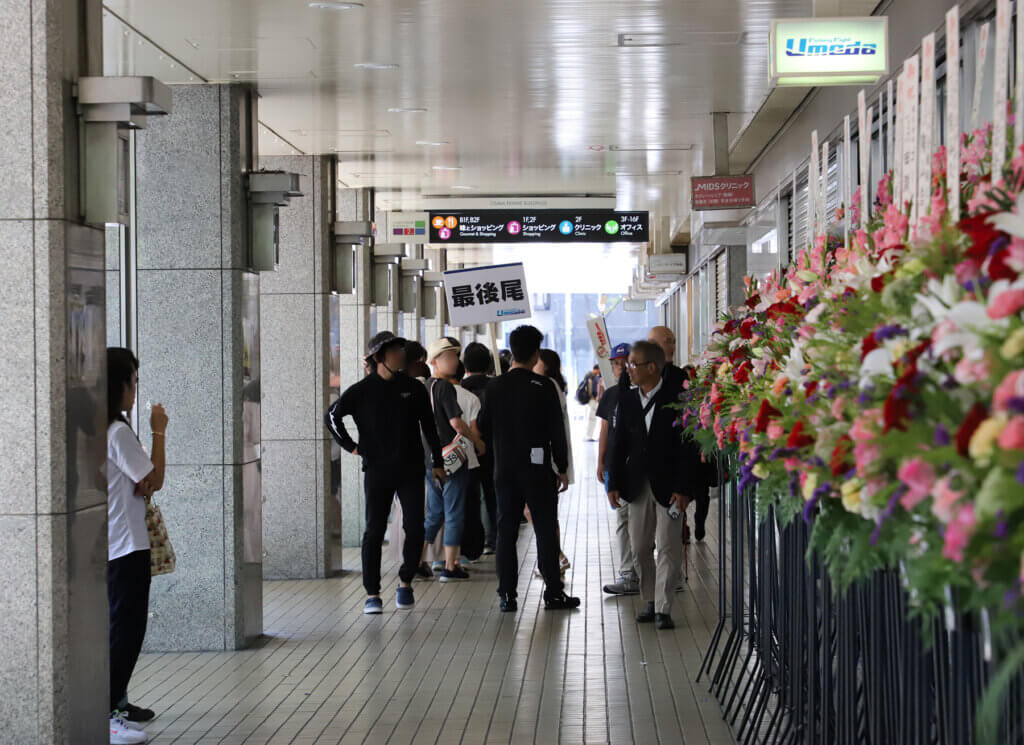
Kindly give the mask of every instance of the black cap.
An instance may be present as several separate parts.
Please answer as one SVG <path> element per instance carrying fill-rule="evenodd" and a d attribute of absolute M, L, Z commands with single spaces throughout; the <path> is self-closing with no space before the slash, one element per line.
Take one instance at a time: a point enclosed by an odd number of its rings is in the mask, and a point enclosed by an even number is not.
<path fill-rule="evenodd" d="M 406 342 L 405 338 L 397 337 L 390 331 L 381 331 L 371 339 L 368 346 L 367 357 L 373 357 L 386 347 L 397 345 L 404 346 Z"/>

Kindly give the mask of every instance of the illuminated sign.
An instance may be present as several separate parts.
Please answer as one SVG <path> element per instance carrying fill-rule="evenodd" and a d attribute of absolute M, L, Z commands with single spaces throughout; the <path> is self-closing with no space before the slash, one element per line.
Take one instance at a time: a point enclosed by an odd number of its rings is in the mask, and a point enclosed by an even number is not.
<path fill-rule="evenodd" d="M 888 72 L 888 20 L 885 16 L 874 17 L 842 18 L 787 19 L 772 21 L 769 37 L 769 74 L 774 85 L 782 86 L 808 86 L 861 85 L 873 83 Z"/>
<path fill-rule="evenodd" d="M 739 176 L 691 177 L 691 208 L 696 211 L 748 208 L 756 205 L 753 176 L 749 175 Z"/>
<path fill-rule="evenodd" d="M 649 241 L 649 217 L 647 211 L 627 212 L 599 209 L 484 210 L 450 210 L 430 213 L 430 242 L 442 244 L 475 243 L 583 243 L 636 242 L 645 243 Z"/>

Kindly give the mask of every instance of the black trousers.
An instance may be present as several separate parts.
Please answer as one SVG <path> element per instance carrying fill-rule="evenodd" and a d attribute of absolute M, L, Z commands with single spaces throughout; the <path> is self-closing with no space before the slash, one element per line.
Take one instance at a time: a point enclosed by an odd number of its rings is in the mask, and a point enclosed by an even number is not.
<path fill-rule="evenodd" d="M 703 530 L 708 516 L 710 504 L 710 495 L 706 489 L 695 497 L 696 506 L 695 511 L 695 527 L 699 527 Z"/>
<path fill-rule="evenodd" d="M 485 535 L 485 544 L 492 547 L 496 546 L 498 527 L 498 518 L 493 465 L 493 461 L 489 454 L 480 459 L 481 467 L 478 471 L 483 494 L 483 502 L 488 516 L 484 525 Z"/>
<path fill-rule="evenodd" d="M 366 507 L 366 523 L 362 544 L 363 585 L 368 595 L 379 595 L 381 587 L 381 566 L 382 546 L 386 532 L 393 499 L 397 493 L 402 509 L 405 538 L 403 546 L 403 562 L 398 573 L 402 582 L 411 582 L 419 565 L 424 541 L 424 519 L 425 483 L 423 469 L 412 469 L 408 471 L 379 469 L 367 469 L 364 476 Z"/>
<path fill-rule="evenodd" d="M 149 549 L 131 553 L 108 562 L 109 641 L 110 649 L 110 688 L 111 712 L 115 709 L 127 695 L 127 688 L 142 648 L 147 626 L 149 598 L 151 579 L 151 556 Z"/>
<path fill-rule="evenodd" d="M 529 506 L 533 521 L 539 568 L 546 584 L 545 595 L 555 595 L 563 590 L 559 564 L 559 544 L 557 532 L 557 479 L 549 468 L 528 466 L 521 473 L 502 473 L 495 476 L 498 522 L 496 557 L 500 593 L 516 594 L 518 575 L 517 539 L 524 506 Z"/>

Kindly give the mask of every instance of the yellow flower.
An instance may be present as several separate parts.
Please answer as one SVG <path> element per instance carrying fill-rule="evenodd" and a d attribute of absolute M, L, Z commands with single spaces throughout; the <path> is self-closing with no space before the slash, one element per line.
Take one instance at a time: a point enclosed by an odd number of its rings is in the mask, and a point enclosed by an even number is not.
<path fill-rule="evenodd" d="M 976 460 L 987 460 L 992 454 L 999 436 L 1006 425 L 1006 419 L 1002 417 L 990 417 L 981 423 L 972 436 L 969 445 L 969 455 Z"/>
<path fill-rule="evenodd" d="M 1009 360 L 1014 359 L 1024 353 L 1024 326 L 1016 330 L 1006 339 L 1001 348 L 1000 352 L 1003 358 Z"/>
<path fill-rule="evenodd" d="M 717 374 L 718 378 L 722 379 L 726 377 L 729 373 L 731 369 L 731 364 L 728 360 L 719 367 Z"/>
<path fill-rule="evenodd" d="M 861 500 L 861 491 L 863 484 L 860 479 L 854 478 L 843 483 L 841 487 L 841 498 L 843 506 L 848 512 L 855 513 L 859 513 Z"/>
<path fill-rule="evenodd" d="M 804 483 L 802 491 L 805 501 L 811 500 L 818 484 L 818 474 L 813 472 L 808 474 L 806 481 Z"/>
<path fill-rule="evenodd" d="M 765 479 L 770 474 L 766 465 L 762 463 L 759 463 L 754 466 L 752 470 L 752 474 L 759 479 Z"/>

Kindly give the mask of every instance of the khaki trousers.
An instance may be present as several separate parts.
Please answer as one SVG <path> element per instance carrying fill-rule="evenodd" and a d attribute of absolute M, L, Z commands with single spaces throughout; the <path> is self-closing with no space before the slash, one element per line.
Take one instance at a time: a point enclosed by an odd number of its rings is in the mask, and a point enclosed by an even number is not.
<path fill-rule="evenodd" d="M 645 603 L 654 602 L 656 613 L 670 614 L 676 588 L 680 582 L 684 551 L 681 524 L 669 516 L 668 510 L 657 502 L 648 483 L 643 491 L 629 506 L 629 531 L 640 588 L 641 599 Z M 657 562 L 653 554 L 657 546 Z"/>

